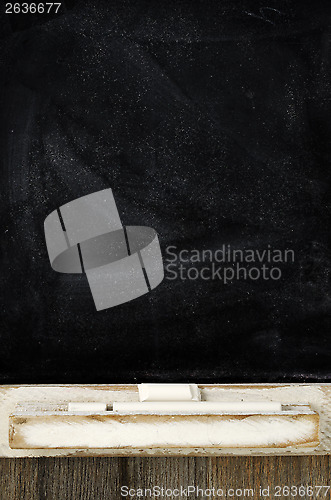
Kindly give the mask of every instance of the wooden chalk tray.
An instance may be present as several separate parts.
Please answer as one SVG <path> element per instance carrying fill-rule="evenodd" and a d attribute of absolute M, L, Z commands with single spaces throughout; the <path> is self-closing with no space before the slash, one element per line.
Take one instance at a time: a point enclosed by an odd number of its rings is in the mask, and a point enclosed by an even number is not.
<path fill-rule="evenodd" d="M 188 402 L 151 402 L 141 403 L 137 385 L 59 386 L 1 386 L 0 417 L 2 422 L 0 436 L 2 456 L 114 455 L 118 456 L 141 455 L 248 455 L 326 454 L 331 448 L 331 440 L 328 434 L 328 423 L 330 416 L 331 388 L 329 384 L 319 385 L 291 384 L 255 385 L 198 385 L 201 401 Z M 3 430 L 5 414 L 7 414 L 7 433 Z M 184 411 L 178 410 L 178 405 L 183 405 Z"/>

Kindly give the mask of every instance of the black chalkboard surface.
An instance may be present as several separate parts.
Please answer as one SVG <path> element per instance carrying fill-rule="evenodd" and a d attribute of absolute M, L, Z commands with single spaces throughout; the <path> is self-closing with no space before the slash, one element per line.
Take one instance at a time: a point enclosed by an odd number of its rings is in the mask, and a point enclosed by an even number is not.
<path fill-rule="evenodd" d="M 149 381 L 236 382 L 331 381 L 330 207 L 331 116 L 330 111 L 331 5 L 329 1 L 261 0 L 138 0 L 94 1 L 63 1 L 57 12 L 5 13 L 5 3 L 1 8 L 0 98 L 1 106 L 1 278 L 0 383 L 129 383 Z M 163 258 L 164 278 L 154 289 L 132 300 L 96 311 L 86 273 L 55 272 L 50 263 L 43 226 L 48 215 L 76 199 L 104 191 L 112 193 L 123 226 L 146 226 L 156 231 Z"/>

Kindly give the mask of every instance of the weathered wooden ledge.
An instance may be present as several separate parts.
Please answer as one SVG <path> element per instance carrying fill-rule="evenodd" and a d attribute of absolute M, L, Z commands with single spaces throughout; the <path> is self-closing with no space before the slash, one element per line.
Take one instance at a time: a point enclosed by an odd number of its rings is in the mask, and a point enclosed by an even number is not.
<path fill-rule="evenodd" d="M 282 411 L 271 414 L 265 413 L 192 415 L 136 414 L 116 414 L 111 411 L 94 413 L 88 412 L 68 412 L 68 402 L 89 402 L 138 401 L 138 391 L 136 385 L 56 386 L 0 386 L 0 456 L 92 456 L 135 456 L 152 455 L 156 456 L 189 455 L 284 455 L 326 454 L 331 453 L 331 385 L 282 384 L 274 385 L 257 385 L 199 385 L 203 401 L 276 401 L 282 403 Z"/>

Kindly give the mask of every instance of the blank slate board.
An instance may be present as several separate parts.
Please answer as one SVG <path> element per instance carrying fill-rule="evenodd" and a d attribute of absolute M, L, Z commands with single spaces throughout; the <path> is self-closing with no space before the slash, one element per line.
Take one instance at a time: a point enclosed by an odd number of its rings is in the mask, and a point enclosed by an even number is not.
<path fill-rule="evenodd" d="M 331 6 L 329 1 L 259 0 L 82 1 L 63 2 L 57 14 L 5 14 L 5 5 L 1 5 L 0 46 L 1 276 L 0 383 L 119 383 L 182 381 L 218 383 L 237 382 L 331 382 L 330 207 L 331 118 L 330 111 Z M 123 226 L 146 226 L 156 230 L 163 258 L 164 280 L 146 295 L 97 312 L 86 275 L 55 272 L 50 265 L 44 235 L 44 220 L 50 213 L 78 198 L 111 188 Z"/>

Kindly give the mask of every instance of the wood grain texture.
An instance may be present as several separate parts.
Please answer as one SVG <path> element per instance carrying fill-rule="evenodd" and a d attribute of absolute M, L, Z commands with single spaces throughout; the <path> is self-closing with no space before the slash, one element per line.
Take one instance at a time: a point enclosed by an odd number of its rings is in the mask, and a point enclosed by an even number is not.
<path fill-rule="evenodd" d="M 270 487 L 270 496 L 264 498 L 275 498 L 273 493 L 275 486 L 326 486 L 331 484 L 330 466 L 331 460 L 329 456 L 313 457 L 191 457 L 169 458 L 52 458 L 26 459 L 0 459 L 0 496 L 1 500 L 99 500 L 108 499 L 117 500 L 121 499 L 120 488 L 124 485 L 134 488 L 152 488 L 157 485 L 173 489 L 182 486 L 194 485 L 204 489 L 212 488 L 235 489 L 239 488 L 253 489 L 254 495 L 249 498 L 259 499 L 259 489 Z M 191 494 L 190 499 L 207 497 Z M 330 498 L 329 493 L 326 497 L 319 495 L 310 498 Z M 308 499 L 308 495 L 300 498 Z M 285 499 L 285 495 L 277 498 Z"/>

